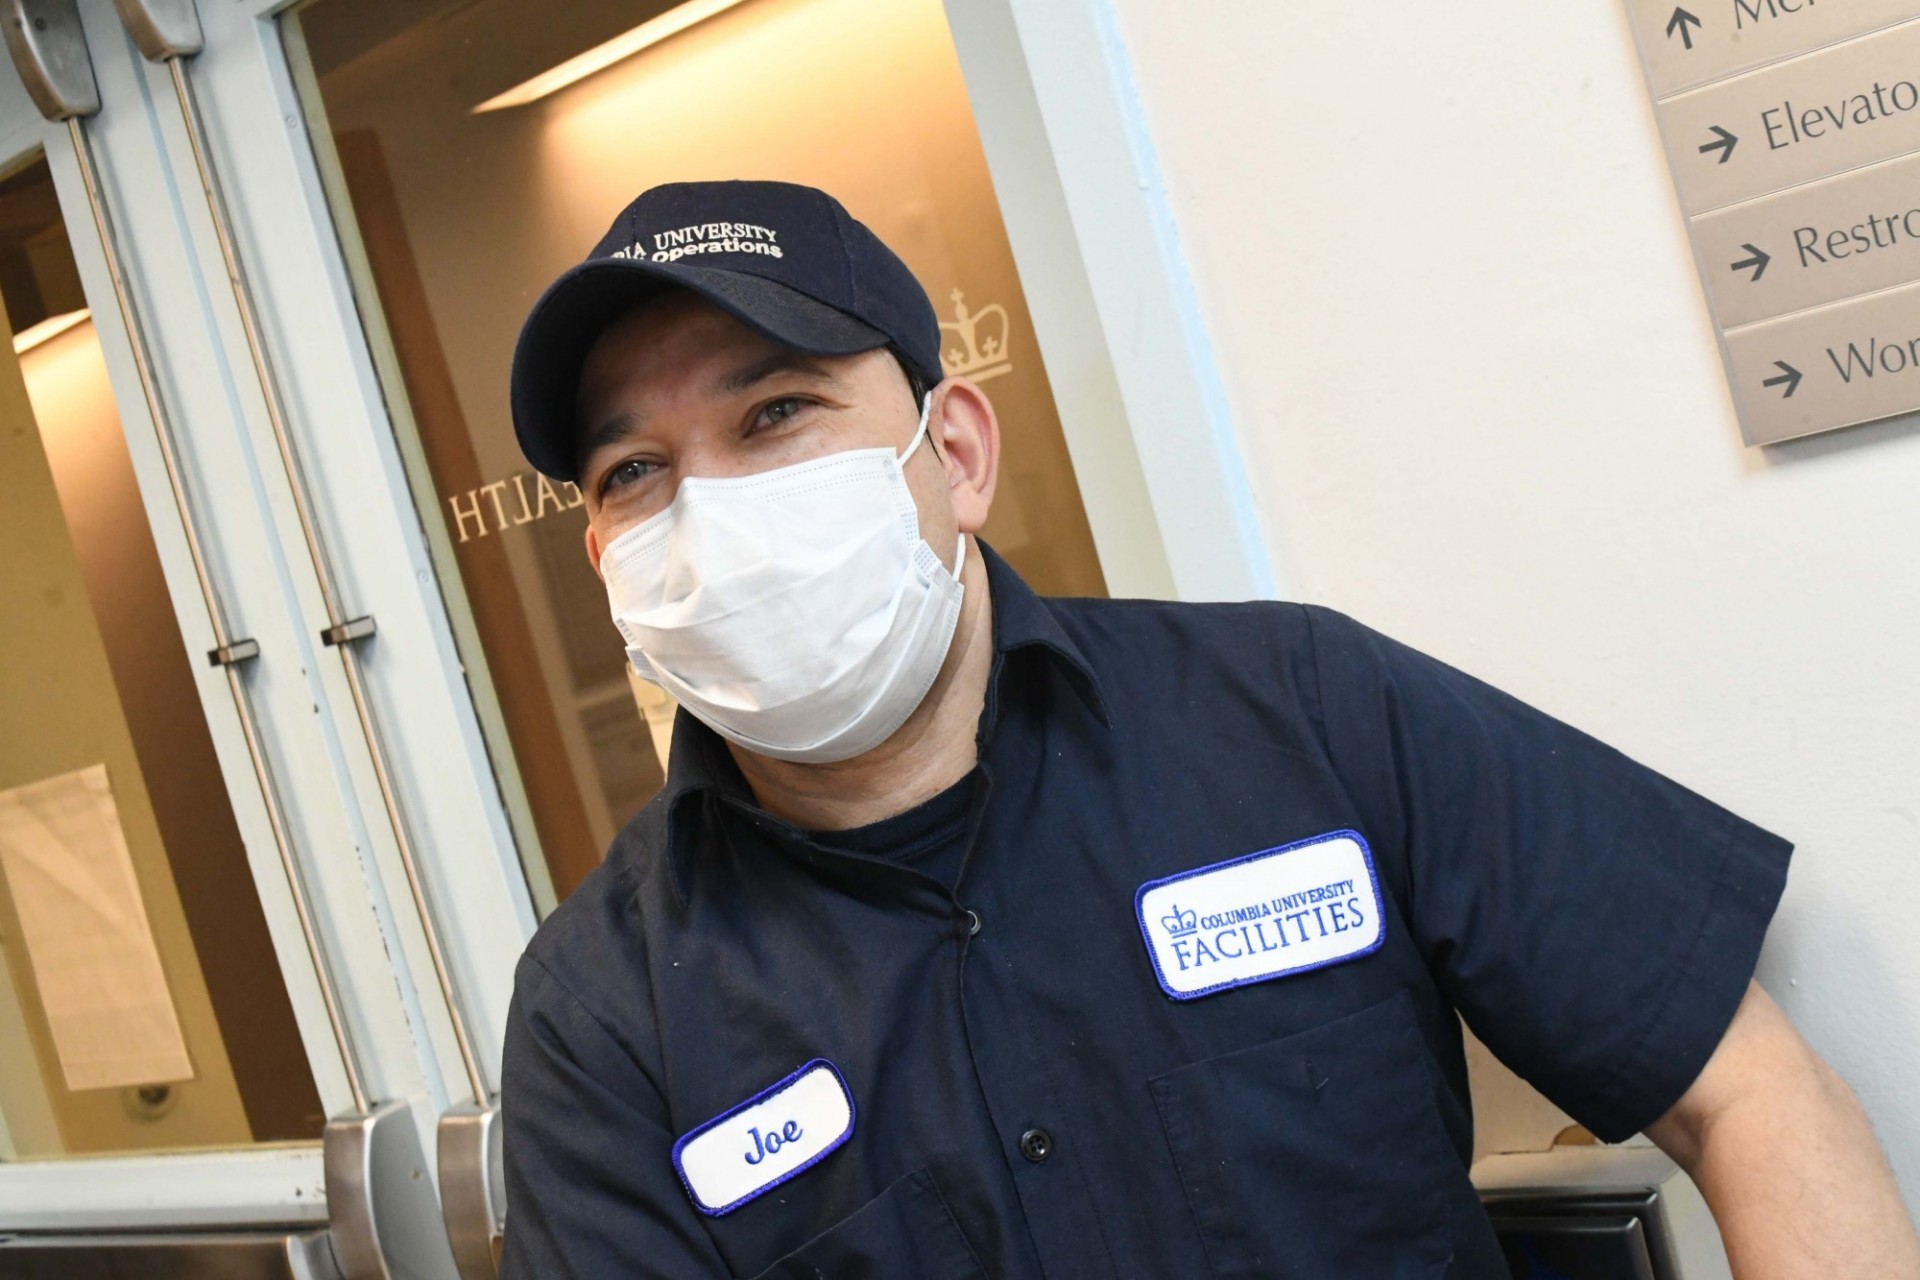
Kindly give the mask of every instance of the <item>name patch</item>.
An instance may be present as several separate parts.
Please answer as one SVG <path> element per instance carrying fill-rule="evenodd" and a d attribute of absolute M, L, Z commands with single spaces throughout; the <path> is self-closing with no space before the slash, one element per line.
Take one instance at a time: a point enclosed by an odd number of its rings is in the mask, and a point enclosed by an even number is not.
<path fill-rule="evenodd" d="M 813 1060 L 757 1095 L 680 1137 L 671 1152 L 675 1168 L 695 1207 L 706 1216 L 727 1214 L 818 1163 L 852 1136 L 855 1112 L 851 1093 L 836 1066 L 824 1059 Z"/>
<path fill-rule="evenodd" d="M 1376 950 L 1385 939 L 1379 888 L 1369 846 L 1357 832 L 1342 830 L 1145 883 L 1136 893 L 1136 914 L 1160 984 L 1171 998 L 1183 1000 L 1352 960 Z"/>

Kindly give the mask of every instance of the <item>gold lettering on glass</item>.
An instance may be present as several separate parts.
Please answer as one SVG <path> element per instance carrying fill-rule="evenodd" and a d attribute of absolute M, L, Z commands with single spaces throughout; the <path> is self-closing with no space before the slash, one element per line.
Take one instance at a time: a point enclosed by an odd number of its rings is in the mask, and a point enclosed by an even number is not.
<path fill-rule="evenodd" d="M 555 482 L 543 475 L 523 471 L 446 498 L 458 541 L 462 543 L 513 527 L 524 526 L 551 514 L 579 508 L 584 505 L 584 494 L 571 482 Z M 511 486 L 519 510 L 511 512 L 501 496 Z M 483 495 L 490 500 L 493 518 L 491 525 L 482 502 Z M 529 478 L 533 483 L 531 500 L 528 489 Z"/>

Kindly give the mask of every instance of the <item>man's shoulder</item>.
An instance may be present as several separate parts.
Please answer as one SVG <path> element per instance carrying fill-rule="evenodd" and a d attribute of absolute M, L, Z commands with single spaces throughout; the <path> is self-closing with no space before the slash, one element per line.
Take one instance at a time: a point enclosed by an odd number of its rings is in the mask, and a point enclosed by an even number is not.
<path fill-rule="evenodd" d="M 1121 598 L 1041 597 L 1041 602 L 1103 680 L 1163 679 L 1169 661 L 1214 661 L 1244 670 L 1258 665 L 1281 671 L 1311 661 L 1316 621 L 1339 616 L 1320 608 L 1287 601 L 1189 602 Z"/>
<path fill-rule="evenodd" d="M 518 985 L 524 993 L 535 987 L 556 987 L 598 1016 L 616 1011 L 601 1009 L 601 992 L 643 990 L 646 983 L 611 981 L 614 975 L 632 976 L 646 968 L 648 928 L 640 917 L 665 888 L 665 825 L 659 809 L 666 801 L 657 797 L 617 834 L 605 857 L 540 925 L 521 958 Z"/>
<path fill-rule="evenodd" d="M 1066 628 L 1104 628 L 1122 632 L 1148 633 L 1182 629 L 1303 627 L 1308 612 L 1325 612 L 1315 607 L 1284 600 L 1254 600 L 1230 602 L 1194 602 L 1145 598 L 1060 596 L 1036 597 Z"/>

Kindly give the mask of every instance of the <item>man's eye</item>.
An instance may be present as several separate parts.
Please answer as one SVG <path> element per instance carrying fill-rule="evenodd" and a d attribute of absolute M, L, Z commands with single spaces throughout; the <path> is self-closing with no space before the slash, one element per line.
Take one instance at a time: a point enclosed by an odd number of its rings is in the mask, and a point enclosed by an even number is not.
<path fill-rule="evenodd" d="M 755 426 L 777 425 L 792 418 L 804 408 L 807 403 L 804 399 L 797 397 L 785 397 L 771 401 L 763 406 L 756 418 Z"/>
<path fill-rule="evenodd" d="M 639 459 L 628 459 L 611 468 L 603 479 L 601 490 L 603 494 L 643 478 L 654 469 L 655 464 Z"/>

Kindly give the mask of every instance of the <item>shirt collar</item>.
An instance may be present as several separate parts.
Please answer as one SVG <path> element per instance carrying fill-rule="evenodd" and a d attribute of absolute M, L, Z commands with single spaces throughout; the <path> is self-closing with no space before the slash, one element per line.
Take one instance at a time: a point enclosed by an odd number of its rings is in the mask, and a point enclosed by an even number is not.
<path fill-rule="evenodd" d="M 688 901 L 692 860 L 697 852 L 697 835 L 709 798 L 731 798 L 752 805 L 752 795 L 721 737 L 682 709 L 675 716 L 666 782 L 648 813 L 654 840 L 664 839 L 673 889 L 683 907 Z M 1001 692 L 1007 656 L 1032 648 L 1050 660 L 1102 728 L 1111 726 L 1106 700 L 1092 665 L 1049 607 L 996 552 L 980 539 L 975 539 L 986 570 L 992 610 L 995 654 L 988 696 L 990 707 Z M 993 715 L 990 709 L 983 722 L 983 733 L 991 733 Z"/>

